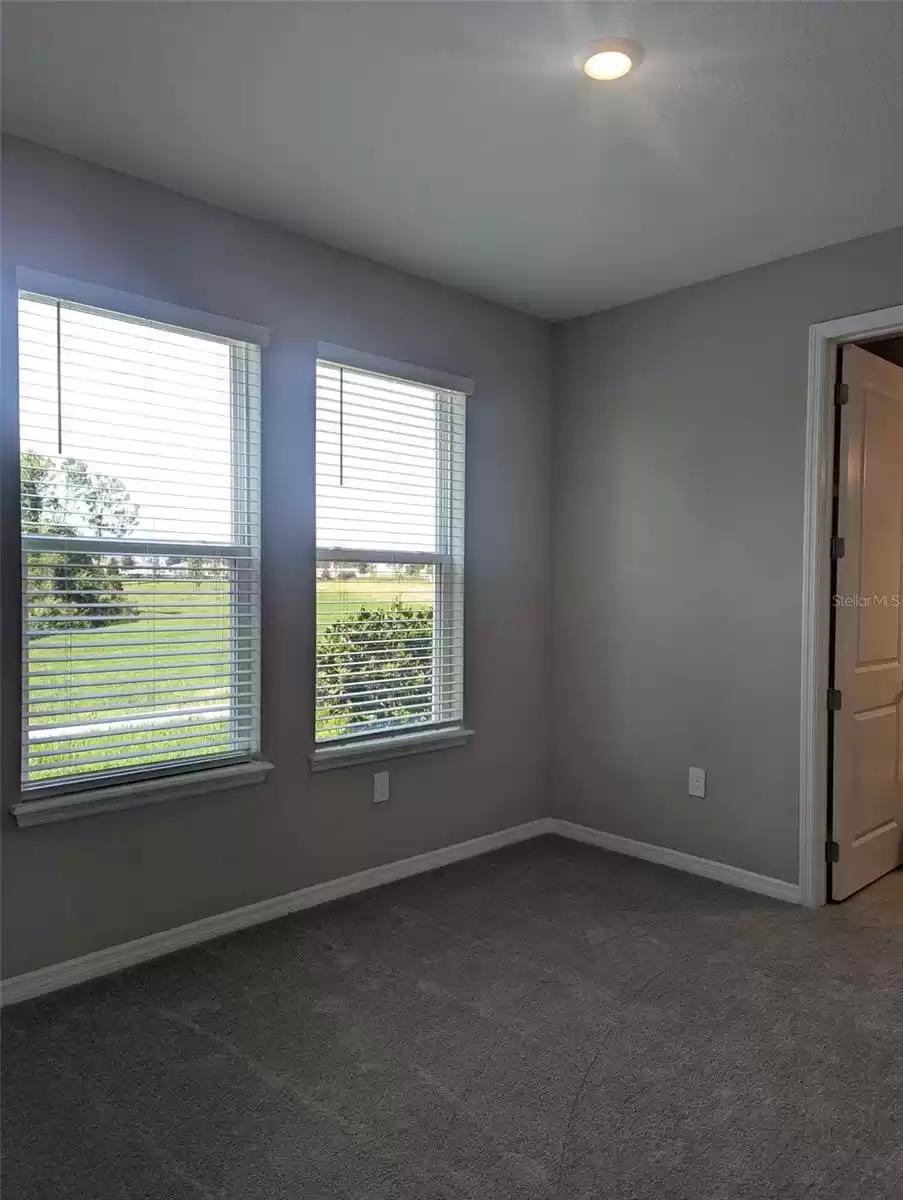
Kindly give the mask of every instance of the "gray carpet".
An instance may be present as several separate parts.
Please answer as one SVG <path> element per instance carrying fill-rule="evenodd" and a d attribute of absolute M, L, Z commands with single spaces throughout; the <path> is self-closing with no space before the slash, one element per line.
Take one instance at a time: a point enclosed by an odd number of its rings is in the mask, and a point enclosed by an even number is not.
<path fill-rule="evenodd" d="M 616 1200 L 900 1200 L 903 1190 L 903 891 L 897 879 L 843 907 L 812 913 L 553 838 L 546 838 L 333 904 L 8 1011 L 5 1016 L 3 1200 L 66 1198 L 373 1200 L 612 1198 Z"/>

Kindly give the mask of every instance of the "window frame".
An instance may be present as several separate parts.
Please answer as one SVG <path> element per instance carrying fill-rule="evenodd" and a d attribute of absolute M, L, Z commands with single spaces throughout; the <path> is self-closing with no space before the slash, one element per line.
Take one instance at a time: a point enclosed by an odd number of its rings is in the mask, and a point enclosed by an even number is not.
<path fill-rule="evenodd" d="M 42 824 L 82 815 L 262 781 L 273 765 L 260 756 L 261 694 L 260 687 L 262 627 L 259 619 L 254 629 L 250 667 L 252 703 L 250 749 L 203 758 L 173 760 L 29 783 L 23 779 L 27 680 L 27 653 L 22 592 L 23 570 L 17 571 L 19 685 L 18 801 L 9 808 L 20 825 Z M 54 274 L 20 267 L 16 272 L 15 309 L 15 343 L 18 347 L 19 302 L 28 296 L 104 310 L 125 320 L 147 321 L 231 343 L 232 371 L 237 371 L 236 357 L 247 359 L 249 344 L 263 350 L 269 342 L 268 331 L 260 326 Z M 232 468 L 237 506 L 242 509 L 256 487 L 258 507 L 262 493 L 259 465 L 247 460 L 247 428 L 256 413 L 259 422 L 260 389 L 242 392 L 233 385 L 232 400 L 241 410 L 233 424 L 237 466 Z M 255 603 L 260 595 L 260 527 L 255 535 L 240 541 L 198 544 L 142 538 L 140 544 L 154 554 L 182 554 L 192 550 L 255 563 Z M 20 561 L 25 550 L 91 549 L 95 553 L 122 554 L 123 539 L 71 537 L 24 533 L 21 518 L 16 522 L 15 539 Z M 16 489 L 21 498 L 19 427 L 18 370 L 15 366 L 15 427 Z M 246 630 L 253 617 L 233 591 L 230 618 Z"/>
<path fill-rule="evenodd" d="M 400 382 L 425 386 L 437 392 L 437 439 L 436 476 L 439 505 L 437 516 L 437 547 L 435 551 L 412 551 L 351 547 L 336 548 L 315 544 L 316 567 L 323 563 L 355 562 L 433 566 L 436 571 L 433 628 L 435 664 L 442 663 L 442 669 L 434 671 L 433 700 L 433 721 L 400 725 L 395 729 L 318 739 L 316 725 L 317 685 L 316 675 L 317 653 L 315 637 L 313 696 L 314 701 L 312 770 L 317 771 L 462 745 L 474 734 L 465 724 L 465 623 L 463 611 L 463 576 L 465 552 L 466 473 L 465 469 L 466 423 L 462 410 L 460 442 L 454 437 L 455 405 L 465 405 L 474 388 L 471 379 L 348 348 L 320 342 L 315 365 L 358 371 Z M 452 678 L 456 664 L 460 670 L 451 697 L 453 712 L 444 718 L 439 711 L 442 699 L 448 700 L 440 681 L 445 677 Z M 451 495 L 452 459 L 459 454 L 462 483 L 458 497 Z M 461 505 L 461 513 L 451 515 L 450 508 L 455 501 Z M 460 587 L 457 615 L 455 611 L 456 589 Z M 315 371 L 315 415 L 317 408 Z"/>

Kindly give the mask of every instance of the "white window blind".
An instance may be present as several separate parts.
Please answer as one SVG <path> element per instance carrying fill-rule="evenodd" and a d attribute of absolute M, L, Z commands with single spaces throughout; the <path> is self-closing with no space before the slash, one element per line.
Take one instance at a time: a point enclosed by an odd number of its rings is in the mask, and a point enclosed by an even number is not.
<path fill-rule="evenodd" d="M 317 585 L 316 742 L 323 743 L 457 724 L 463 718 L 463 609 L 465 395 L 320 360 L 317 367 L 316 421 Z"/>
<path fill-rule="evenodd" d="M 23 292 L 19 298 L 19 376 L 23 589 L 23 791 L 34 792 L 135 778 L 253 758 L 259 748 L 259 346 Z"/>

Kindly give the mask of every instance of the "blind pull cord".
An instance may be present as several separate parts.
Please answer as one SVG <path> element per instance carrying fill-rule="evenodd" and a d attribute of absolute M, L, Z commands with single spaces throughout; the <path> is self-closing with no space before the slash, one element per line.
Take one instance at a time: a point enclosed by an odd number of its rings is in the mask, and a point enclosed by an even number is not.
<path fill-rule="evenodd" d="M 339 485 L 343 487 L 343 444 L 344 390 L 344 368 L 340 367 L 339 372 Z"/>
<path fill-rule="evenodd" d="M 56 381 L 57 387 L 57 426 L 58 454 L 62 456 L 62 442 L 63 438 L 62 425 L 62 389 L 61 366 L 61 306 L 59 301 L 56 301 L 56 339 L 57 377 Z"/>

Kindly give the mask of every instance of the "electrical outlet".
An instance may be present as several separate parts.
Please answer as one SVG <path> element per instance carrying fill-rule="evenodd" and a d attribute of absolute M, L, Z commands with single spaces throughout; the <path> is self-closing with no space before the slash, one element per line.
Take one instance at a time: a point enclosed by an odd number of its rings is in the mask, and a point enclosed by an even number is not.
<path fill-rule="evenodd" d="M 373 803 L 383 803 L 389 799 L 389 785 L 390 777 L 388 771 L 374 773 L 374 784 Z"/>
<path fill-rule="evenodd" d="M 700 798 L 705 798 L 706 794 L 706 770 L 702 768 L 690 766 L 689 773 L 688 791 L 689 795 Z"/>

